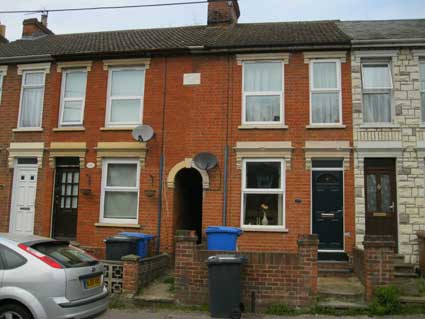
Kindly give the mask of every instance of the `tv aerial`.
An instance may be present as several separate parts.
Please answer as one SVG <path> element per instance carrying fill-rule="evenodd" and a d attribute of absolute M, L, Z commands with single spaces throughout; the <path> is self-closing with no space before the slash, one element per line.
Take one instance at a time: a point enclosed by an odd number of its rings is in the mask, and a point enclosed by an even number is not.
<path fill-rule="evenodd" d="M 210 153 L 206 152 L 201 152 L 194 157 L 193 161 L 196 167 L 202 170 L 209 170 L 213 168 L 217 165 L 218 162 L 216 156 Z"/>
<path fill-rule="evenodd" d="M 146 142 L 152 139 L 154 135 L 154 132 L 152 127 L 148 125 L 139 125 L 132 130 L 132 136 L 136 141 L 141 142 Z"/>

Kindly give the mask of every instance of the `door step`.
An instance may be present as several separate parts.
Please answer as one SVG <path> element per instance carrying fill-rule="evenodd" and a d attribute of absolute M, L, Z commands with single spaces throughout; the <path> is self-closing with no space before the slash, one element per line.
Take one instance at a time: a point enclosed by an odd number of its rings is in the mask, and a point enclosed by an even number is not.
<path fill-rule="evenodd" d="M 322 277 L 348 277 L 352 276 L 353 272 L 353 270 L 351 264 L 347 261 L 318 261 L 318 268 L 319 276 Z"/>
<path fill-rule="evenodd" d="M 416 271 L 416 265 L 409 263 L 404 262 L 404 258 L 402 255 L 398 255 L 395 257 L 394 272 L 394 276 L 397 278 L 416 278 L 419 276 Z"/>
<path fill-rule="evenodd" d="M 362 309 L 367 307 L 364 301 L 364 287 L 356 277 L 352 276 L 346 278 L 336 277 L 319 277 L 318 282 L 318 306 L 323 307 L 337 309 Z"/>

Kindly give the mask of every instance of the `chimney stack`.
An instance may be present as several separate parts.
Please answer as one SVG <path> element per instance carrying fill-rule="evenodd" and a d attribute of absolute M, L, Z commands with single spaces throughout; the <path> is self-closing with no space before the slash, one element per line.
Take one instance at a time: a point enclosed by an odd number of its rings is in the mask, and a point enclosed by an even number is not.
<path fill-rule="evenodd" d="M 42 13 L 41 18 L 41 24 L 43 24 L 47 29 L 48 24 L 47 23 L 48 17 L 48 13 L 46 12 L 44 13 Z"/>
<path fill-rule="evenodd" d="M 34 38 L 46 35 L 49 35 L 54 34 L 51 30 L 47 28 L 47 14 L 43 14 L 41 18 L 41 23 L 39 20 L 35 18 L 27 19 L 23 21 L 23 27 L 22 38 Z"/>
<path fill-rule="evenodd" d="M 6 38 L 6 26 L 0 22 L 0 43 L 6 43 L 9 41 Z"/>
<path fill-rule="evenodd" d="M 230 0 L 226 1 L 220 0 L 208 0 L 208 26 L 221 26 L 232 25 L 237 24 L 240 13 L 239 5 L 237 0 Z"/>

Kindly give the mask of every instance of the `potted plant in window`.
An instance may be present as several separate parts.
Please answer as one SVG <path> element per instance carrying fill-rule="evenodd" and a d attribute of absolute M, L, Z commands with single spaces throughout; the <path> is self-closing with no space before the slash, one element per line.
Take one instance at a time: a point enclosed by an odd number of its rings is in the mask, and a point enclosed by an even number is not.
<path fill-rule="evenodd" d="M 268 225 L 269 221 L 268 222 L 267 214 L 269 207 L 267 204 L 263 203 L 260 206 L 261 210 L 263 214 L 263 216 L 261 222 L 262 225 Z"/>

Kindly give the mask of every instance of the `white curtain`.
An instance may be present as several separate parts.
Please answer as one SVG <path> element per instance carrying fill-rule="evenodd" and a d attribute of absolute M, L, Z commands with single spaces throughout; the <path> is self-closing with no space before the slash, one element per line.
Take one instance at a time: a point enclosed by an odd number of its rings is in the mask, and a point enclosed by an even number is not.
<path fill-rule="evenodd" d="M 113 99 L 111 102 L 111 122 L 137 122 L 140 118 L 140 114 L 139 116 L 141 105 L 141 99 Z"/>
<path fill-rule="evenodd" d="M 64 94 L 65 98 L 71 97 L 76 98 L 82 98 L 85 96 L 86 82 L 86 72 L 81 71 L 79 72 L 72 72 L 66 73 L 65 87 L 65 91 Z"/>
<path fill-rule="evenodd" d="M 376 123 L 391 122 L 391 97 L 390 93 L 378 93 L 374 94 L 363 94 L 363 118 L 364 122 L 369 123 Z"/>
<path fill-rule="evenodd" d="M 43 92 L 43 88 L 24 88 L 23 90 L 21 107 L 20 122 L 20 127 L 41 127 L 41 115 Z"/>
<path fill-rule="evenodd" d="M 339 93 L 312 93 L 312 99 L 311 103 L 312 109 L 312 123 L 340 123 L 339 106 Z"/>
<path fill-rule="evenodd" d="M 144 70 L 122 70 L 118 71 L 112 71 L 112 83 L 111 96 L 142 96 L 144 88 Z"/>
<path fill-rule="evenodd" d="M 389 67 L 388 65 L 364 65 L 362 73 L 363 77 L 363 88 L 369 89 L 378 88 L 391 88 L 391 77 Z"/>
<path fill-rule="evenodd" d="M 282 82 L 282 74 L 283 76 L 282 64 L 277 62 L 259 62 L 257 63 L 246 63 L 244 66 L 244 91 L 247 92 L 275 91 L 282 91 L 283 87 Z"/>
<path fill-rule="evenodd" d="M 421 95 L 421 102 L 422 108 L 421 106 L 422 114 L 422 122 L 425 122 L 425 92 L 422 92 Z"/>
<path fill-rule="evenodd" d="M 337 78 L 336 63 L 332 62 L 314 62 L 313 65 L 313 87 L 317 89 L 324 88 L 337 88 Z"/>
<path fill-rule="evenodd" d="M 274 121 L 279 122 L 280 120 L 280 96 L 246 96 L 246 121 L 255 122 L 265 122 L 263 121 L 272 122 Z"/>
<path fill-rule="evenodd" d="M 137 164 L 108 164 L 107 181 L 107 187 L 136 187 L 137 183 L 136 182 L 137 168 Z"/>
<path fill-rule="evenodd" d="M 137 217 L 137 192 L 114 192 L 106 191 L 105 194 L 104 213 L 104 217 L 107 218 L 136 219 Z"/>

